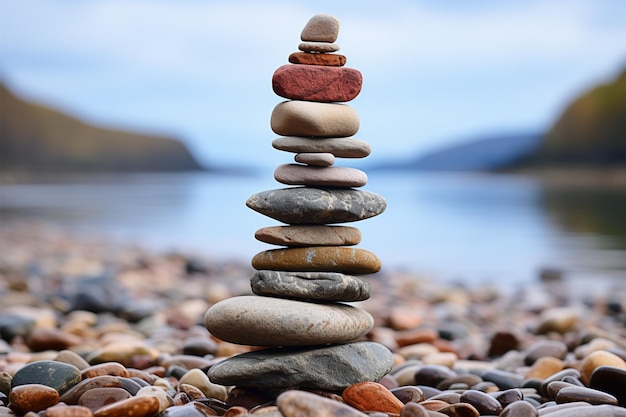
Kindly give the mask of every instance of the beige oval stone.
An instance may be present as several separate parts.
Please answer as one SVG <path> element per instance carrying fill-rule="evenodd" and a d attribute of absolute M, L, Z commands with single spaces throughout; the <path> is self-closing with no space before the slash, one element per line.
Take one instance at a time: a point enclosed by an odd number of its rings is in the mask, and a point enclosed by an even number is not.
<path fill-rule="evenodd" d="M 270 119 L 271 128 L 276 134 L 284 136 L 317 137 L 349 137 L 357 133 L 360 123 L 358 113 L 353 108 L 346 104 L 314 102 L 292 100 L 279 103 L 272 112 Z"/>
<path fill-rule="evenodd" d="M 322 152 L 317 153 L 299 153 L 295 155 L 294 160 L 298 162 L 310 165 L 317 166 L 327 167 L 332 166 L 335 162 L 335 157 L 332 153 Z"/>
<path fill-rule="evenodd" d="M 338 272 L 358 275 L 375 273 L 381 270 L 381 262 L 375 254 L 364 249 L 332 246 L 316 246 L 312 247 L 277 249 L 264 251 L 255 255 L 252 260 L 252 267 L 258 270 L 272 270 L 306 272 Z"/>
<path fill-rule="evenodd" d="M 626 362 L 618 356 L 610 352 L 598 350 L 593 352 L 583 359 L 580 365 L 581 380 L 588 386 L 590 378 L 594 370 L 601 366 L 611 366 L 626 370 Z"/>
<path fill-rule="evenodd" d="M 315 139 L 293 136 L 281 137 L 274 139 L 271 145 L 276 149 L 296 153 L 314 153 L 325 152 L 333 154 L 335 157 L 348 158 L 366 158 L 371 152 L 371 146 L 365 141 L 353 138 L 315 138 Z"/>
<path fill-rule="evenodd" d="M 197 369 L 191 369 L 182 376 L 179 382 L 181 384 L 186 384 L 194 386 L 202 391 L 207 398 L 215 398 L 222 401 L 226 401 L 227 395 L 226 387 L 212 383 L 206 373 L 201 370 L 196 368 Z"/>
<path fill-rule="evenodd" d="M 288 246 L 349 246 L 358 244 L 361 240 L 361 231 L 355 227 L 345 226 L 313 225 L 291 225 L 289 226 L 279 226 L 265 227 L 260 229 L 255 232 L 255 238 L 260 241 L 270 244 Z"/>
<path fill-rule="evenodd" d="M 528 379 L 545 379 L 554 374 L 562 370 L 564 366 L 563 361 L 558 358 L 547 356 L 540 358 L 532 365 L 528 371 L 525 376 Z"/>
<path fill-rule="evenodd" d="M 335 52 L 340 50 L 340 46 L 335 43 L 323 42 L 302 42 L 298 45 L 298 49 L 304 52 L 317 53 L 330 53 Z"/>
<path fill-rule="evenodd" d="M 329 42 L 331 43 L 336 41 L 339 33 L 340 23 L 336 17 L 328 14 L 317 14 L 309 19 L 309 20 L 302 30 L 300 37 L 301 41 L 318 42 Z"/>
<path fill-rule="evenodd" d="M 343 187 L 347 188 L 354 187 L 361 187 L 367 184 L 368 179 L 366 173 L 358 169 L 349 167 L 318 167 L 296 164 L 282 164 L 275 169 L 274 178 L 279 182 L 288 185 L 320 186 L 323 187 Z"/>
<path fill-rule="evenodd" d="M 322 304 L 260 296 L 237 296 L 222 301 L 209 308 L 204 317 L 205 326 L 213 336 L 231 343 L 262 346 L 300 346 L 319 345 L 329 343 L 343 343 L 353 341 L 365 335 L 375 325 L 372 316 L 366 311 L 349 305 L 338 303 Z"/>

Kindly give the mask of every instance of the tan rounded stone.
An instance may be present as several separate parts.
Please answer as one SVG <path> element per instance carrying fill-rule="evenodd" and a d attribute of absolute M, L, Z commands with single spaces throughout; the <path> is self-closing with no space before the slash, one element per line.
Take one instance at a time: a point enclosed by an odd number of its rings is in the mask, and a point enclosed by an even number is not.
<path fill-rule="evenodd" d="M 376 273 L 382 268 L 381 262 L 376 255 L 364 249 L 329 246 L 317 246 L 300 248 L 277 249 L 260 252 L 252 258 L 252 267 L 258 270 L 270 270 L 310 272 L 338 272 L 358 275 Z"/>
<path fill-rule="evenodd" d="M 327 167 L 333 165 L 335 161 L 335 156 L 331 153 L 299 153 L 295 155 L 294 160 L 298 162 L 310 165 L 317 166 Z"/>
<path fill-rule="evenodd" d="M 587 385 L 594 370 L 601 366 L 611 366 L 626 370 L 626 365 L 625 361 L 615 354 L 605 351 L 600 350 L 593 352 L 583 359 L 580 365 L 581 380 Z"/>
<path fill-rule="evenodd" d="M 287 136 L 312 137 L 349 137 L 357 133 L 360 123 L 358 113 L 351 107 L 345 104 L 312 102 L 291 100 L 282 102 L 275 106 L 270 118 L 271 129 L 278 135 Z"/>
<path fill-rule="evenodd" d="M 339 33 L 340 25 L 339 20 L 334 16 L 327 14 L 317 14 L 310 18 L 304 27 L 299 38 L 303 41 L 324 42 L 336 42 Z"/>
<path fill-rule="evenodd" d="M 563 361 L 554 357 L 546 356 L 538 359 L 531 367 L 528 371 L 526 375 L 526 379 L 544 379 L 562 370 L 564 366 Z"/>

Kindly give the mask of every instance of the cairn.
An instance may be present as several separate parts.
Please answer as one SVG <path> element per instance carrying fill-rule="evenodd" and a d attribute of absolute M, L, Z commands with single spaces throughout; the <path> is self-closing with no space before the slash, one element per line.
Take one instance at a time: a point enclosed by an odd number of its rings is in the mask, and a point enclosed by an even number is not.
<path fill-rule="evenodd" d="M 253 257 L 252 265 L 257 271 L 250 279 L 253 295 L 232 297 L 213 305 L 205 314 L 205 325 L 212 335 L 224 341 L 263 348 L 228 358 L 212 366 L 208 371 L 209 379 L 217 384 L 265 389 L 277 392 L 290 388 L 317 389 L 338 392 L 355 383 L 380 380 L 392 367 L 392 354 L 385 346 L 362 339 L 375 325 L 372 316 L 364 310 L 346 303 L 367 300 L 371 294 L 370 284 L 360 276 L 378 272 L 382 264 L 375 254 L 355 246 L 361 242 L 361 234 L 358 228 L 338 224 L 360 221 L 381 214 L 387 206 L 384 197 L 357 188 L 367 184 L 367 174 L 355 168 L 334 166 L 335 158 L 363 158 L 371 154 L 369 143 L 352 137 L 359 129 L 358 113 L 345 103 L 355 98 L 361 90 L 362 76 L 358 70 L 345 67 L 346 57 L 337 53 L 339 47 L 336 43 L 340 22 L 333 16 L 321 14 L 311 18 L 302 31 L 298 51 L 289 56 L 289 63 L 277 69 L 271 79 L 274 93 L 286 99 L 275 107 L 271 115 L 271 128 L 279 137 L 272 142 L 274 148 L 295 154 L 295 162 L 278 166 L 273 174 L 277 181 L 290 187 L 261 192 L 251 196 L 245 204 L 252 209 L 285 225 L 260 228 L 255 234 L 257 240 L 281 247 L 263 251 Z"/>

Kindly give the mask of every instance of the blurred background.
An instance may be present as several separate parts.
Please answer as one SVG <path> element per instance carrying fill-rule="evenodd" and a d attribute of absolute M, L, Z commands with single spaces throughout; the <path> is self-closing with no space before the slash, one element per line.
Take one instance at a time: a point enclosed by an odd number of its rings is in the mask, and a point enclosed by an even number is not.
<path fill-rule="evenodd" d="M 333 14 L 342 22 L 338 42 L 348 66 L 362 71 L 364 81 L 362 92 L 350 105 L 358 111 L 362 123 L 357 137 L 370 143 L 374 152 L 364 160 L 338 160 L 337 165 L 358 167 L 369 174 L 368 190 L 385 196 L 389 206 L 383 215 L 355 224 L 363 233 L 362 247 L 379 255 L 385 270 L 406 270 L 441 280 L 477 284 L 488 282 L 510 289 L 543 276 L 563 276 L 576 286 L 626 285 L 626 3 L 620 0 L 448 1 L 346 1 L 338 2 L 117 0 L 0 0 L 0 227 L 54 227 L 69 233 L 112 238 L 165 250 L 189 251 L 212 257 L 248 262 L 256 252 L 272 248 L 253 239 L 255 229 L 276 223 L 245 207 L 245 200 L 254 193 L 283 186 L 272 179 L 275 166 L 293 161 L 293 155 L 273 149 L 269 117 L 274 106 L 283 100 L 272 92 L 271 75 L 298 47 L 301 29 L 315 13 Z"/>

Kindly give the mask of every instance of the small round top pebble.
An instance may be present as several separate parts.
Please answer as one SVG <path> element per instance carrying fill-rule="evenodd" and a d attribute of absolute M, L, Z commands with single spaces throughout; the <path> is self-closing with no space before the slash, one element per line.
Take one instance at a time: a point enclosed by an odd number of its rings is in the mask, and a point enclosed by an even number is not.
<path fill-rule="evenodd" d="M 336 41 L 339 33 L 339 20 L 333 16 L 326 14 L 317 14 L 310 19 L 301 32 L 301 40 L 305 42 L 327 42 L 332 43 Z"/>

